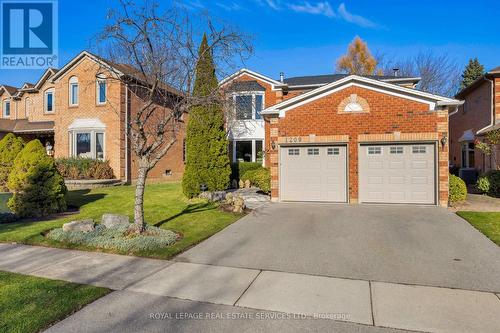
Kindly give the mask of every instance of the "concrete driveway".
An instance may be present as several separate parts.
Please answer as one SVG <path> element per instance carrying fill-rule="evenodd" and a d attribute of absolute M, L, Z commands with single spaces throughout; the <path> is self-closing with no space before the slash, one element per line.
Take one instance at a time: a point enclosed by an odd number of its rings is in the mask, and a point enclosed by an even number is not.
<path fill-rule="evenodd" d="M 215 265 L 356 279 L 496 292 L 500 292 L 500 248 L 455 214 L 439 207 L 382 205 L 334 205 L 330 204 L 280 203 L 262 207 L 204 242 L 177 257 L 177 261 Z"/>

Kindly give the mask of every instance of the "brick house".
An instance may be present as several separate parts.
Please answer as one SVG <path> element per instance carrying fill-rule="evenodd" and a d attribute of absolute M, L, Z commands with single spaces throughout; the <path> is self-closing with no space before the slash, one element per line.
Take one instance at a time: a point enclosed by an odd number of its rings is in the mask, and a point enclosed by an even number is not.
<path fill-rule="evenodd" d="M 414 88 L 420 78 L 376 76 L 366 77 L 351 75 L 329 75 L 300 77 L 275 80 L 247 69 L 243 69 L 220 82 L 221 87 L 234 101 L 233 114 L 251 113 L 241 120 L 261 121 L 264 132 L 262 143 L 265 158 L 264 164 L 271 169 L 272 200 L 277 201 L 308 201 L 364 203 L 405 203 L 430 204 L 446 206 L 448 202 L 448 113 L 455 111 L 461 101 L 424 92 Z M 244 139 L 259 140 L 248 135 Z"/>
<path fill-rule="evenodd" d="M 500 128 L 500 101 L 496 100 L 500 97 L 500 66 L 483 75 L 457 94 L 456 98 L 464 100 L 464 104 L 460 106 L 457 111 L 450 114 L 450 165 L 459 169 L 459 174 L 469 182 L 473 182 L 477 173 L 483 173 L 492 169 L 500 169 L 500 147 L 497 146 L 495 151 L 490 155 L 486 155 L 475 147 L 475 139 L 482 139 L 489 132 Z"/>
<path fill-rule="evenodd" d="M 117 179 L 129 182 L 136 178 L 136 159 L 130 147 L 130 141 L 127 136 L 127 121 L 140 102 L 140 97 L 120 80 L 116 80 L 116 75 L 122 75 L 139 80 L 136 76 L 137 71 L 126 65 L 112 63 L 88 52 L 83 51 L 59 70 L 49 68 L 36 84 L 25 83 L 21 88 L 0 86 L 0 137 L 10 132 L 29 140 L 37 137 L 44 144 L 50 144 L 53 148 L 55 157 L 78 157 L 108 159 Z M 181 180 L 184 169 L 184 148 L 185 122 L 177 133 L 177 141 L 168 153 L 149 174 L 151 180 Z M 172 95 L 180 94 L 171 88 Z"/>

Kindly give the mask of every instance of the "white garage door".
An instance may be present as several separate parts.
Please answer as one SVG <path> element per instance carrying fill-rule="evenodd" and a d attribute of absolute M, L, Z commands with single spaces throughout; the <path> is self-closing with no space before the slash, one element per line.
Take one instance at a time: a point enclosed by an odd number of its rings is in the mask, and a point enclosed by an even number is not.
<path fill-rule="evenodd" d="M 281 200 L 288 201 L 314 201 L 337 202 L 347 202 L 347 189 L 346 185 L 347 181 L 346 170 L 346 146 L 308 146 L 306 147 L 284 147 L 280 148 L 281 152 L 280 160 L 281 164 L 280 185 Z"/>
<path fill-rule="evenodd" d="M 399 145 L 361 145 L 359 152 L 359 192 L 360 202 L 373 203 L 410 203 L 435 204 L 435 146 L 431 144 L 401 144 Z"/>

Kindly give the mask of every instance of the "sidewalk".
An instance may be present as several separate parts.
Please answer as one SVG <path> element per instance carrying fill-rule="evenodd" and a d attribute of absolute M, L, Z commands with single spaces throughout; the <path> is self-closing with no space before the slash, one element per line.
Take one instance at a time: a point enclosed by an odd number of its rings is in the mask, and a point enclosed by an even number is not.
<path fill-rule="evenodd" d="M 131 257 L 99 253 L 5 244 L 0 244 L 0 270 L 8 271 L 105 287 L 120 291 L 108 295 L 54 326 L 49 331 L 67 331 L 75 327 L 85 327 L 84 331 L 118 331 L 116 327 L 129 327 L 126 331 L 134 331 L 133 326 L 142 321 L 148 331 L 163 331 L 167 325 L 181 325 L 181 322 L 150 319 L 147 315 L 155 312 L 191 311 L 231 313 L 235 312 L 254 313 L 259 310 L 293 314 L 306 314 L 310 320 L 319 314 L 338 320 L 357 324 L 339 323 L 335 321 L 312 320 L 310 324 L 318 329 L 329 323 L 342 327 L 341 331 L 373 331 L 377 325 L 383 331 L 387 328 L 432 332 L 497 332 L 500 325 L 500 294 L 475 291 L 336 278 L 291 273 L 196 264 Z M 216 324 L 213 320 L 183 323 L 195 331 L 204 322 L 215 330 L 235 322 L 222 320 Z M 271 329 L 277 323 L 264 323 L 258 320 L 249 320 L 247 325 Z M 116 322 L 118 318 L 129 321 L 129 326 Z"/>

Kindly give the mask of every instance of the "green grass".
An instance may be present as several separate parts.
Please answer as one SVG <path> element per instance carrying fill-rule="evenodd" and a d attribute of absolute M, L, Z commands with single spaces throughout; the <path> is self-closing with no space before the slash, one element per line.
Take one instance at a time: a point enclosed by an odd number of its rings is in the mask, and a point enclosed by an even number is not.
<path fill-rule="evenodd" d="M 48 327 L 52 324 L 66 317 L 91 302 L 105 295 L 110 291 L 109 289 L 77 284 L 61 281 L 28 276 L 0 271 L 0 332 L 38 332 Z"/>
<path fill-rule="evenodd" d="M 156 251 L 138 252 L 130 254 L 148 257 L 167 259 L 200 242 L 221 230 L 238 219 L 241 215 L 222 212 L 215 205 L 204 200 L 186 200 L 182 193 L 180 184 L 174 184 L 152 184 L 147 186 L 145 196 L 145 219 L 149 224 L 176 232 L 182 236 L 175 244 Z M 66 244 L 53 241 L 43 237 L 42 233 L 60 226 L 65 223 L 72 220 L 87 218 L 93 218 L 95 222 L 100 222 L 101 216 L 105 213 L 128 214 L 133 221 L 134 186 L 120 186 L 100 189 L 72 191 L 68 193 L 68 204 L 80 207 L 80 212 L 76 215 L 67 216 L 56 220 L 35 222 L 20 222 L 8 224 L 0 224 L 0 242 L 16 241 L 20 243 L 87 250 L 96 250 L 76 245 Z M 119 251 L 109 251 L 105 252 L 121 253 Z"/>
<path fill-rule="evenodd" d="M 500 212 L 478 212 L 460 211 L 456 213 L 466 220 L 472 225 L 495 243 L 500 246 Z"/>

